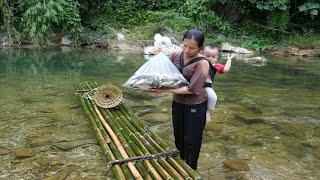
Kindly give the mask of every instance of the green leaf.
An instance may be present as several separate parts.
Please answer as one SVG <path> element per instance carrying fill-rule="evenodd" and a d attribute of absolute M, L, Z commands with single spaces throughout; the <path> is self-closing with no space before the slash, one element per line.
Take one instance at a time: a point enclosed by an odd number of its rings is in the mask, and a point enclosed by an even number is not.
<path fill-rule="evenodd" d="M 308 8 L 304 5 L 302 5 L 298 7 L 299 11 L 302 12 L 306 11 L 307 9 Z"/>
<path fill-rule="evenodd" d="M 257 4 L 256 7 L 259 9 L 263 9 L 265 7 L 261 4 Z"/>
<path fill-rule="evenodd" d="M 318 10 L 315 9 L 311 11 L 310 14 L 315 16 L 318 15 Z"/>
<path fill-rule="evenodd" d="M 281 5 L 277 8 L 284 11 L 287 10 L 287 6 L 285 5 Z"/>

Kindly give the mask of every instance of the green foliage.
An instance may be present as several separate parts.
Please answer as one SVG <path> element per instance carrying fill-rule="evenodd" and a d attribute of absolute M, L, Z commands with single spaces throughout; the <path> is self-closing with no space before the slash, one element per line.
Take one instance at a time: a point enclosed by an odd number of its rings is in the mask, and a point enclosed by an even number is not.
<path fill-rule="evenodd" d="M 244 20 L 241 24 L 239 28 L 241 34 L 248 35 L 264 36 L 265 34 L 265 30 L 257 26 L 255 21 L 248 19 L 249 20 Z"/>
<path fill-rule="evenodd" d="M 78 7 L 79 5 L 78 1 L 70 0 L 66 0 L 66 2 L 63 7 L 64 7 L 64 10 L 62 14 L 62 20 L 61 20 L 63 27 L 63 32 L 69 36 L 72 39 L 76 41 L 78 40 L 80 34 L 83 30 L 83 28 L 81 24 L 81 19 L 79 13 Z"/>
<path fill-rule="evenodd" d="M 271 28 L 283 30 L 286 30 L 289 22 L 289 12 L 287 9 L 286 11 L 274 10 L 269 13 L 267 17 L 267 26 Z M 274 31 L 273 31 L 274 33 L 276 32 Z"/>
<path fill-rule="evenodd" d="M 8 1 L 2 1 L 0 4 L 1 15 L 3 18 L 3 28 L 5 32 L 5 33 L 2 38 L 2 43 L 5 43 L 10 46 L 17 42 L 19 42 L 21 37 L 21 33 L 16 30 L 15 25 L 15 21 L 16 19 L 14 15 L 13 17 L 13 8 L 6 2 Z"/>
<path fill-rule="evenodd" d="M 146 17 L 144 22 L 145 24 L 150 23 L 156 23 L 161 27 L 169 27 L 177 31 L 184 31 L 194 26 L 195 25 L 190 18 L 187 18 L 183 16 L 177 12 L 168 10 L 169 11 L 160 11 L 156 12 L 148 11 L 147 10 L 145 18 Z"/>
<path fill-rule="evenodd" d="M 244 47 L 247 47 L 259 52 L 262 52 L 267 50 L 271 50 L 275 47 L 273 46 L 271 41 L 267 39 L 260 39 L 254 38 L 252 39 L 246 40 L 243 44 Z"/>
<path fill-rule="evenodd" d="M 79 3 L 75 0 L 50 0 L 46 1 L 34 0 L 27 1 L 21 0 L 17 0 L 15 1 L 1 1 L 1 9 L 4 13 L 3 17 L 3 21 L 6 22 L 7 32 L 13 35 L 15 41 L 20 41 L 22 35 L 26 38 L 31 38 L 36 45 L 41 45 L 48 44 L 48 37 L 55 27 L 62 26 L 63 32 L 68 35 L 73 39 L 76 40 L 79 34 L 82 30 L 78 8 Z M 5 3 L 9 2 L 9 4 Z M 8 29 L 10 26 L 10 30 Z"/>
<path fill-rule="evenodd" d="M 29 38 L 34 38 L 36 44 L 40 44 L 47 43 L 47 39 L 48 33 L 50 33 L 54 24 L 58 24 L 60 19 L 60 18 L 59 14 L 63 12 L 63 7 L 62 5 L 63 1 L 57 0 L 50 0 L 52 1 L 44 2 L 37 2 L 29 7 L 23 16 L 23 20 L 22 20 L 25 33 L 26 33 Z"/>
<path fill-rule="evenodd" d="M 172 11 L 166 10 L 168 11 L 155 11 L 157 12 L 149 11 L 145 12 L 144 15 L 145 19 L 137 26 L 132 27 L 133 31 L 134 37 L 129 37 L 130 40 L 135 41 L 152 39 L 152 42 L 146 42 L 149 44 L 153 43 L 153 38 L 156 33 L 159 33 L 166 28 L 172 29 L 174 32 L 174 34 L 180 36 L 180 32 L 185 32 L 186 29 L 191 29 L 189 28 L 195 27 L 195 25 L 192 20 L 192 19 L 184 17 L 177 12 L 170 10 Z M 181 38 L 179 37 L 175 37 L 177 40 Z"/>
<path fill-rule="evenodd" d="M 319 3 L 311 2 L 307 2 L 303 4 L 298 7 L 298 8 L 300 12 L 304 12 L 305 14 L 309 14 L 312 19 L 314 19 L 314 17 L 318 15 L 318 11 L 320 10 L 320 3 L 318 2 Z"/>
<path fill-rule="evenodd" d="M 279 42 L 276 43 L 280 46 L 290 47 L 294 47 L 298 45 L 301 46 L 307 46 L 305 47 L 311 46 L 315 46 L 316 49 L 319 49 L 320 47 L 320 36 L 312 33 L 307 33 L 303 34 L 295 34 Z"/>
<path fill-rule="evenodd" d="M 135 18 L 134 17 L 134 16 L 137 10 L 135 4 L 136 6 L 135 1 L 131 0 L 126 0 L 128 1 L 116 1 L 113 5 L 112 12 L 110 12 L 111 19 L 116 20 L 114 21 L 120 22 L 124 24 L 129 21 L 129 19 Z"/>
<path fill-rule="evenodd" d="M 184 4 L 180 10 L 180 12 L 187 16 L 187 17 L 191 18 L 197 23 L 199 27 L 205 30 L 213 30 L 211 29 L 218 30 L 224 32 L 229 32 L 231 28 L 229 23 L 226 22 L 216 15 L 215 15 L 214 11 L 210 11 L 208 7 L 211 1 L 209 0 L 187 0 Z"/>
<path fill-rule="evenodd" d="M 288 6 L 288 1 L 290 0 L 248 0 L 248 2 L 249 2 L 256 5 L 256 9 L 257 8 L 261 10 L 277 10 L 275 9 L 283 10 L 287 10 Z"/>
<path fill-rule="evenodd" d="M 147 1 L 142 1 L 144 2 L 143 4 L 145 8 L 143 9 L 146 10 L 153 10 L 151 11 L 160 10 L 160 11 L 165 10 L 176 9 L 177 7 L 181 7 L 185 1 L 181 0 L 149 0 L 146 2 Z"/>
<path fill-rule="evenodd" d="M 104 1 L 98 0 L 5 0 L 0 2 L 0 24 L 5 32 L 3 36 L 6 42 L 18 44 L 21 38 L 28 38 L 41 45 L 46 43 L 53 31 L 67 35 L 73 40 L 77 40 L 84 27 L 89 31 L 93 30 L 106 35 L 111 34 L 108 27 L 119 28 L 123 27 L 130 28 L 137 26 L 145 28 L 149 28 L 151 33 L 167 26 L 177 32 L 182 32 L 192 27 L 199 27 L 211 33 L 219 33 L 236 35 L 243 34 L 258 37 L 264 37 L 268 39 L 280 39 L 284 35 L 278 32 L 318 32 L 320 21 L 319 13 L 320 7 L 320 0 L 243 0 L 239 1 L 229 0 L 131 0 L 106 0 Z M 257 46 L 255 49 L 266 49 L 257 47 L 263 47 L 264 40 L 258 40 L 247 43 L 251 46 Z M 234 27 L 237 27 L 236 32 Z"/>

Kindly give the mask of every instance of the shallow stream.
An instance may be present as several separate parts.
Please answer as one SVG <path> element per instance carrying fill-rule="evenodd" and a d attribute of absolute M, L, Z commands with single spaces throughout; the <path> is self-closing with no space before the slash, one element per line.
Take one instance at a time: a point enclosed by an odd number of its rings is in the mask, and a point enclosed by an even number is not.
<path fill-rule="evenodd" d="M 110 82 L 120 87 L 145 61 L 141 54 L 122 54 L 96 50 L 79 50 L 71 51 L 63 49 L 54 51 L 7 50 L 0 53 L 0 179 L 105 179 L 110 177 L 106 164 L 92 130 L 80 105 L 79 98 L 75 95 L 74 84 L 86 81 Z M 230 74 L 217 75 L 214 87 L 218 96 L 218 104 L 212 117 L 212 121 L 206 125 L 199 162 L 198 172 L 206 179 L 320 179 L 320 59 L 269 57 L 265 66 L 256 66 L 240 60 L 234 60 Z M 151 129 L 173 146 L 173 138 L 171 120 L 171 97 L 168 93 L 158 96 L 123 88 L 126 103 L 134 109 L 141 118 L 145 120 Z M 242 169 L 242 171 L 233 170 L 224 166 L 230 163 L 234 166 Z"/>

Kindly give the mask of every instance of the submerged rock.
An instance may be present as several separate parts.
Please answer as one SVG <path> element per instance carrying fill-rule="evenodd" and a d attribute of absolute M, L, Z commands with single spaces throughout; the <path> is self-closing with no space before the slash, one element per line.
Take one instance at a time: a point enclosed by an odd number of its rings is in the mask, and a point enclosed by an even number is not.
<path fill-rule="evenodd" d="M 70 45 L 73 43 L 68 37 L 65 36 L 61 38 L 61 45 L 69 46 Z"/>
<path fill-rule="evenodd" d="M 317 147 L 313 152 L 313 154 L 316 158 L 320 159 L 320 147 Z"/>
<path fill-rule="evenodd" d="M 255 66 L 263 66 L 267 64 L 267 59 L 263 57 L 251 57 L 249 58 L 244 58 L 243 61 L 248 64 Z"/>
<path fill-rule="evenodd" d="M 71 149 L 86 145 L 91 145 L 89 144 L 95 145 L 99 143 L 94 139 L 85 139 L 83 140 L 78 140 L 63 142 L 59 142 L 54 144 L 53 146 L 59 149 L 59 150 L 66 151 L 67 151 Z"/>
<path fill-rule="evenodd" d="M 149 113 L 142 116 L 145 119 L 155 121 L 167 121 L 171 119 L 171 116 L 167 113 Z"/>
<path fill-rule="evenodd" d="M 11 151 L 5 148 L 1 147 L 0 148 L 0 156 L 9 154 Z"/>
<path fill-rule="evenodd" d="M 286 151 L 290 153 L 290 155 L 292 155 L 299 159 L 300 159 L 306 156 L 307 152 L 308 152 L 308 148 L 306 148 L 300 143 L 292 141 L 284 141 L 283 144 L 285 147 Z"/>
<path fill-rule="evenodd" d="M 52 113 L 56 112 L 56 110 L 52 108 L 48 107 L 45 107 L 38 110 L 40 111 L 38 112 L 43 113 Z"/>
<path fill-rule="evenodd" d="M 122 41 L 125 40 L 125 36 L 121 33 L 116 33 L 117 39 L 118 41 Z"/>
<path fill-rule="evenodd" d="M 75 167 L 73 166 L 68 166 L 66 167 L 62 170 L 56 173 L 55 175 L 47 177 L 47 178 L 44 179 L 46 180 L 55 180 L 66 179 L 71 173 L 75 171 Z"/>
<path fill-rule="evenodd" d="M 242 122 L 246 124 L 254 124 L 261 123 L 265 122 L 265 120 L 257 118 L 250 118 L 252 119 L 241 117 L 243 116 L 235 115 L 234 120 Z"/>
<path fill-rule="evenodd" d="M 35 156 L 35 151 L 31 148 L 19 148 L 21 149 L 16 149 L 14 152 L 16 158 L 19 159 L 23 159 Z"/>
<path fill-rule="evenodd" d="M 305 137 L 304 130 L 296 125 L 292 123 L 288 122 L 278 122 L 278 123 L 273 125 L 273 127 L 275 130 L 280 131 L 281 134 L 288 136 L 300 138 L 304 138 Z"/>
<path fill-rule="evenodd" d="M 36 138 L 30 143 L 31 147 L 38 147 L 50 144 L 54 141 L 50 138 L 48 137 L 39 137 L 37 138 Z"/>
<path fill-rule="evenodd" d="M 259 140 L 255 140 L 255 139 L 251 141 L 249 145 L 252 146 L 260 147 L 264 145 L 265 144 L 261 141 Z"/>
<path fill-rule="evenodd" d="M 225 167 L 232 170 L 241 171 L 250 171 L 250 169 L 247 163 L 244 161 L 240 159 L 230 159 L 226 160 L 223 162 L 224 166 Z"/>

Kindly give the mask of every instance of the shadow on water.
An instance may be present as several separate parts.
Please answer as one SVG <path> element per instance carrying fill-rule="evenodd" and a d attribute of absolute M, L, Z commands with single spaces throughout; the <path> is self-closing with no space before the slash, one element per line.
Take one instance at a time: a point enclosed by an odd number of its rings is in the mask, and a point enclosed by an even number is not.
<path fill-rule="evenodd" d="M 47 177 L 61 179 L 67 178 L 72 179 L 84 178 L 99 179 L 113 178 L 106 168 L 106 164 L 90 126 L 79 104 L 78 97 L 74 95 L 73 84 L 86 81 L 110 82 L 120 87 L 145 61 L 141 54 L 122 54 L 96 50 L 50 51 L 11 50 L 9 51 L 0 51 L 0 107 L 0 179 L 17 179 L 21 178 L 32 179 L 42 179 Z M 206 179 L 216 178 L 222 179 L 316 179 L 320 177 L 319 167 L 320 161 L 320 78 L 320 59 L 301 59 L 269 57 L 267 65 L 258 67 L 235 60 L 231 72 L 225 75 L 218 75 L 213 87 L 218 95 L 218 103 L 211 122 L 206 125 L 204 132 L 202 148 L 200 155 L 198 172 Z M 169 145 L 174 145 L 173 133 L 171 121 L 171 95 L 156 96 L 135 90 L 122 88 L 125 98 L 125 103 L 132 107 L 139 116 L 146 121 L 152 130 L 168 141 Z"/>

